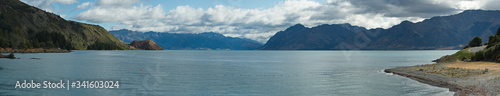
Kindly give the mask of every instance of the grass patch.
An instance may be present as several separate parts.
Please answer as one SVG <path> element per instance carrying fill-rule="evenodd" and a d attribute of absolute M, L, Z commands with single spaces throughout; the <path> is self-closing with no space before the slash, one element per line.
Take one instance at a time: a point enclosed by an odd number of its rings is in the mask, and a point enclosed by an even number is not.
<path fill-rule="evenodd" d="M 459 51 L 452 55 L 453 56 L 458 60 L 467 61 L 471 60 L 471 58 L 474 54 L 474 52 L 467 51 L 472 48 L 465 48 L 467 49 L 463 49 Z"/>

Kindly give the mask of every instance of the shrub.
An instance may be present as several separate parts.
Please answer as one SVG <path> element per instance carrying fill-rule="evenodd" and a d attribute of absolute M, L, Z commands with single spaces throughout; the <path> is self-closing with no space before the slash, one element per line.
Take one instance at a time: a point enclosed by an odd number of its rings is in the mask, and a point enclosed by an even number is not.
<path fill-rule="evenodd" d="M 497 28 L 497 31 L 495 35 L 500 35 L 500 26 L 498 30 Z"/>
<path fill-rule="evenodd" d="M 495 35 L 491 35 L 490 37 L 489 35 L 488 46 L 485 48 L 489 48 L 499 43 L 500 39 L 499 36 Z"/>
<path fill-rule="evenodd" d="M 486 68 L 485 69 L 483 72 L 483 74 L 487 73 L 489 70 L 490 69 Z"/>
<path fill-rule="evenodd" d="M 474 37 L 469 43 L 468 46 L 470 47 L 474 47 L 481 46 L 482 42 L 482 38 L 481 38 L 478 36 Z"/>
<path fill-rule="evenodd" d="M 482 50 L 477 52 L 476 52 L 473 57 L 475 58 L 472 58 L 476 61 L 479 61 L 484 60 L 483 52 L 485 51 Z"/>
<path fill-rule="evenodd" d="M 8 56 L 8 58 L 15 59 L 13 52 L 12 54 L 11 52 Z"/>
<path fill-rule="evenodd" d="M 0 46 L 1 48 L 5 48 L 9 47 L 10 44 L 8 38 L 6 38 L 0 37 Z"/>
<path fill-rule="evenodd" d="M 486 49 L 484 50 L 479 51 L 474 53 L 473 58 L 472 60 L 479 61 L 486 60 L 491 61 L 495 61 L 500 62 L 500 27 L 498 31 L 497 29 L 497 33 L 494 35 L 489 36 L 489 40 L 488 40 Z M 476 37 L 472 38 L 474 39 L 470 41 L 468 46 L 472 46 L 477 45 L 480 39 L 477 35 Z"/>
<path fill-rule="evenodd" d="M 101 42 L 96 41 L 95 43 L 87 47 L 87 50 L 124 50 L 120 48 L 120 47 L 113 43 L 109 43 Z"/>

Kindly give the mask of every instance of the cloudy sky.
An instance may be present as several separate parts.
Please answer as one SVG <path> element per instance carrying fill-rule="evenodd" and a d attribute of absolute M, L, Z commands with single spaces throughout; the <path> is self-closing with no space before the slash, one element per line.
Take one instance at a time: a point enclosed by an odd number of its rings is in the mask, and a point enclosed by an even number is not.
<path fill-rule="evenodd" d="M 150 31 L 162 32 L 183 33 L 217 32 L 226 36 L 247 38 L 259 41 L 264 43 L 273 35 L 277 32 L 285 29 L 290 26 L 300 23 L 308 27 L 312 27 L 322 24 L 336 24 L 347 23 L 368 28 L 389 28 L 405 20 L 416 22 L 435 16 L 442 16 L 454 14 L 470 9 L 499 10 L 500 6 L 497 5 L 500 0 L 20 0 L 39 8 L 59 15 L 65 19 L 94 24 L 100 25 L 109 30 L 113 30 L 126 29 L 143 32 Z"/>

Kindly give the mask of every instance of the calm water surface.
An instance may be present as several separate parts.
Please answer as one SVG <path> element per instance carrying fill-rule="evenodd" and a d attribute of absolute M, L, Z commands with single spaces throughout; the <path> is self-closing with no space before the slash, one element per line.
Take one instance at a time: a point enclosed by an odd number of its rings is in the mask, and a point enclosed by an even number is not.
<path fill-rule="evenodd" d="M 287 96 L 294 95 L 327 95 L 342 96 L 347 95 L 410 96 L 418 95 L 433 96 L 439 96 L 454 95 L 448 89 L 431 86 L 400 76 L 383 73 L 383 69 L 432 63 L 431 60 L 456 52 L 457 50 L 396 51 L 203 51 L 181 50 L 148 51 L 136 50 L 126 51 L 76 51 L 69 53 L 61 53 L 15 54 L 19 59 L 0 59 L 0 95 L 73 95 L 87 96 L 102 95 L 166 95 L 170 96 L 189 95 L 283 95 Z M 97 80 L 111 80 L 120 82 L 120 88 L 114 89 L 14 89 L 16 82 L 21 80 L 50 81 L 68 80 L 72 81 Z M 39 59 L 29 59 L 34 57 Z"/>

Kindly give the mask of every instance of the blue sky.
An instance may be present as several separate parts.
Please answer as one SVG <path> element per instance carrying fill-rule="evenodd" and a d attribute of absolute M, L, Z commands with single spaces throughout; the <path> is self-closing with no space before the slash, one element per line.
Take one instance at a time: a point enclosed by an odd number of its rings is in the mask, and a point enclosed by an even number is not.
<path fill-rule="evenodd" d="M 489 10 L 498 10 L 500 7 L 496 5 L 499 0 L 20 0 L 39 8 L 59 15 L 65 19 L 98 25 L 102 26 L 108 30 L 113 30 L 126 29 L 136 31 L 145 32 L 149 31 L 179 33 L 192 33 L 213 32 L 220 33 L 226 36 L 248 38 L 264 43 L 273 35 L 277 32 L 285 29 L 290 26 L 300 23 L 307 27 L 311 27 L 323 24 L 340 24 L 347 23 L 368 28 L 388 28 L 405 20 L 416 22 L 435 16 L 442 16 L 460 13 L 464 10 L 478 9 Z"/>
<path fill-rule="evenodd" d="M 175 9 L 178 6 L 183 6 L 188 5 L 195 8 L 201 8 L 206 9 L 210 7 L 214 7 L 216 5 L 222 5 L 248 9 L 261 9 L 273 7 L 276 3 L 283 2 L 283 0 L 150 0 L 146 0 L 136 4 L 135 5 L 145 4 L 143 5 L 156 5 L 161 4 L 164 9 L 167 10 Z M 70 4 L 60 3 L 56 2 L 52 3 L 52 5 L 53 9 L 45 8 L 46 9 L 52 10 L 54 11 L 50 11 L 59 15 L 64 15 L 65 19 L 89 23 L 92 23 L 90 22 L 82 21 L 70 18 L 66 18 L 68 17 L 72 17 L 84 11 L 89 8 L 79 9 L 74 9 L 79 5 L 83 3 L 88 2 L 89 2 L 93 3 L 100 0 L 74 0 L 77 2 Z M 114 25 L 113 23 L 94 23 L 103 26 L 108 29 Z M 34 4 L 30 4 L 29 0 L 21 0 L 28 4 L 32 5 Z M 318 0 L 316 1 L 320 2 L 322 1 Z M 72 1 L 72 0 L 68 0 L 68 1 Z"/>

